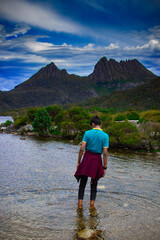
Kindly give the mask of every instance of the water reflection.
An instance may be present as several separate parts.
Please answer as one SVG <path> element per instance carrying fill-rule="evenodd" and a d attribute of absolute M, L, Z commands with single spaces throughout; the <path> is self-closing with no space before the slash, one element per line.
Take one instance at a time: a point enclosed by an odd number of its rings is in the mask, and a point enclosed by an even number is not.
<path fill-rule="evenodd" d="M 77 209 L 76 229 L 75 233 L 73 237 L 74 240 L 81 239 L 78 233 L 79 233 L 83 230 L 87 229 L 89 230 L 93 230 L 94 232 L 93 236 L 89 239 L 99 240 L 97 239 L 104 239 L 104 234 L 102 230 L 101 230 L 99 225 L 100 221 L 98 213 L 96 209 L 97 208 L 89 210 L 89 215 L 87 216 L 85 216 L 84 212 L 86 211 L 82 208 L 83 209 Z"/>

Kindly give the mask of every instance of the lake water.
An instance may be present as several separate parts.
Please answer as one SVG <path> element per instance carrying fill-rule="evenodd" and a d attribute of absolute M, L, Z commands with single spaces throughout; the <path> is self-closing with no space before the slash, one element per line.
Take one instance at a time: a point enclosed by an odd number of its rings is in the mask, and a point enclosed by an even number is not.
<path fill-rule="evenodd" d="M 8 120 L 13 121 L 13 118 L 10 116 L 0 116 L 0 124 L 3 123 L 4 123 Z"/>
<path fill-rule="evenodd" d="M 110 153 L 108 161 L 108 169 L 105 177 L 99 180 L 97 197 L 95 210 L 89 210 L 90 184 L 88 182 L 85 194 L 83 210 L 77 211 L 77 200 L 78 184 L 73 176 L 75 171 L 79 147 L 69 143 L 58 142 L 48 139 L 44 140 L 39 138 L 30 137 L 26 137 L 26 140 L 21 140 L 20 136 L 16 136 L 11 134 L 0 134 L 0 240 L 72 240 L 78 239 L 78 232 L 86 227 L 97 231 L 97 234 L 91 239 L 116 240 L 160 240 L 160 159 L 158 154 L 146 153 L 132 153 L 119 151 Z"/>

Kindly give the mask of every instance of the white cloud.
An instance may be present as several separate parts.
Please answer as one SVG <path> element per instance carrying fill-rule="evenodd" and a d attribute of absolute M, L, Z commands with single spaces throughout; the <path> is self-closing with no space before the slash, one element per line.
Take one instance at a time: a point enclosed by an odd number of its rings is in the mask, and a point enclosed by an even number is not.
<path fill-rule="evenodd" d="M 15 22 L 23 22 L 28 24 L 32 26 L 36 26 L 42 28 L 52 31 L 74 33 L 79 34 L 84 31 L 86 31 L 83 27 L 76 23 L 60 15 L 55 11 L 48 8 L 43 4 L 44 5 L 41 5 L 37 3 L 32 3 L 28 1 L 24 0 L 1 0 L 1 4 L 0 11 L 1 16 L 7 19 L 7 20 L 11 20 Z"/>
<path fill-rule="evenodd" d="M 142 51 L 148 50 L 152 51 L 156 50 L 160 50 L 160 40 L 156 39 L 153 39 L 143 45 L 139 46 L 133 46 L 131 47 L 127 46 L 123 49 L 129 51 L 144 50 Z"/>
<path fill-rule="evenodd" d="M 105 50 L 112 50 L 120 48 L 119 47 L 118 43 L 114 44 L 115 43 L 111 43 L 109 46 L 105 47 Z"/>
<path fill-rule="evenodd" d="M 19 35 L 23 35 L 28 32 L 29 29 L 30 31 L 30 27 L 28 25 L 24 24 L 17 24 L 15 28 L 12 32 L 8 33 L 6 33 L 6 37 L 11 37 L 12 36 L 17 37 Z"/>
<path fill-rule="evenodd" d="M 0 61 L 2 61 L 21 60 L 22 62 L 31 63 L 44 63 L 44 64 L 48 62 L 48 59 L 45 57 L 33 54 L 24 54 L 16 52 L 4 51 L 6 52 L 3 52 L 0 56 Z"/>
<path fill-rule="evenodd" d="M 40 42 L 32 41 L 30 42 L 26 42 L 25 44 L 31 51 L 36 52 L 49 50 L 53 49 L 54 45 L 55 44 L 44 42 Z"/>

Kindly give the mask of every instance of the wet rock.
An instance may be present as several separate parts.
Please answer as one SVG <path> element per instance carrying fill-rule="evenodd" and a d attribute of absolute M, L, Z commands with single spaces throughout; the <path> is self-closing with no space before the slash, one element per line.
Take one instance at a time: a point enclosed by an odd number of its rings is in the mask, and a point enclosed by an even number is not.
<path fill-rule="evenodd" d="M 26 140 L 26 138 L 24 137 L 19 138 L 22 140 Z"/>
<path fill-rule="evenodd" d="M 27 135 L 30 136 L 35 136 L 37 134 L 34 132 L 28 132 Z"/>
<path fill-rule="evenodd" d="M 123 207 L 128 207 L 130 205 L 128 203 L 124 203 Z"/>
<path fill-rule="evenodd" d="M 104 185 L 99 185 L 97 188 L 102 190 L 106 188 Z"/>
<path fill-rule="evenodd" d="M 79 232 L 78 233 L 78 237 L 82 239 L 88 239 L 92 237 L 96 234 L 96 230 L 95 232 L 94 230 L 85 228 L 86 229 L 84 229 Z"/>
<path fill-rule="evenodd" d="M 18 135 L 20 134 L 16 132 L 12 132 L 13 135 Z"/>
<path fill-rule="evenodd" d="M 125 171 L 121 169 L 117 170 L 118 173 L 125 173 Z"/>
<path fill-rule="evenodd" d="M 28 124 L 18 129 L 18 132 L 24 132 L 33 131 L 33 128 L 31 124 Z"/>

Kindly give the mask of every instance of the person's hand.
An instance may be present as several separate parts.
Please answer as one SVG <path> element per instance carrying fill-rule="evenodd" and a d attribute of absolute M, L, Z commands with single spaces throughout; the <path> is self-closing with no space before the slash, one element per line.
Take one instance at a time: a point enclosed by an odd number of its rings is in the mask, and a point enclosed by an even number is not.
<path fill-rule="evenodd" d="M 106 172 L 106 170 L 104 170 L 103 178 L 105 176 Z"/>
<path fill-rule="evenodd" d="M 77 168 L 78 170 L 79 163 L 77 163 Z"/>

